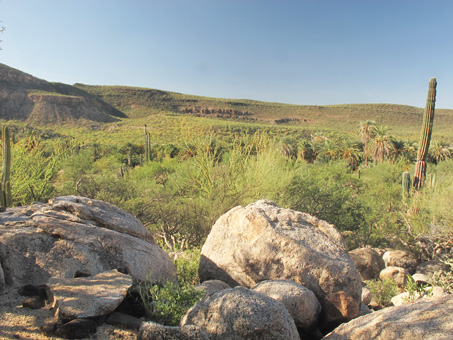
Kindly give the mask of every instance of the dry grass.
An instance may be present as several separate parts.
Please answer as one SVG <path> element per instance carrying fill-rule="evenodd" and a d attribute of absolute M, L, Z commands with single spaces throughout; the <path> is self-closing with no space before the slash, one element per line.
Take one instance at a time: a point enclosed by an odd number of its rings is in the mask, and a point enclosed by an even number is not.
<path fill-rule="evenodd" d="M 0 294 L 0 339 L 19 339 L 42 340 L 61 340 L 61 338 L 47 336 L 43 333 L 42 328 L 45 323 L 54 320 L 54 310 L 48 305 L 41 309 L 35 310 L 22 307 L 22 301 L 26 298 L 21 296 L 14 290 L 8 290 Z M 114 340 L 118 339 L 127 340 L 137 340 L 137 332 L 123 329 L 105 324 L 97 328 L 97 334 L 87 339 L 92 340 Z"/>

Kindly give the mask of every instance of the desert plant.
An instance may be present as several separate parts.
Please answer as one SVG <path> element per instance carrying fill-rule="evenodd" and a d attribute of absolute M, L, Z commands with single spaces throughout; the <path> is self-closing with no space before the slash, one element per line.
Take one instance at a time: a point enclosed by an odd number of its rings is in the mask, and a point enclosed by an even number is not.
<path fill-rule="evenodd" d="M 450 271 L 438 271 L 434 273 L 428 277 L 428 281 L 431 285 L 436 286 L 438 286 L 444 289 L 447 293 L 452 294 L 453 294 L 453 258 L 451 258 L 446 260 L 445 259 L 444 263 L 450 266 Z"/>
<path fill-rule="evenodd" d="M 383 280 L 371 280 L 366 282 L 368 288 L 369 288 L 376 303 L 378 303 L 380 306 L 387 307 L 391 305 L 391 299 L 396 295 L 398 291 L 398 287 L 395 281 L 387 278 Z"/>
<path fill-rule="evenodd" d="M 426 161 L 430 144 L 431 137 L 435 110 L 436 90 L 437 83 L 435 78 L 431 78 L 429 82 L 429 86 L 428 95 L 425 108 L 423 122 L 420 139 L 415 170 L 413 186 L 418 190 L 422 187 L 423 183 L 426 173 Z"/>
<path fill-rule="evenodd" d="M 403 300 L 408 303 L 413 303 L 417 299 L 423 297 L 428 297 L 432 295 L 432 288 L 431 286 L 430 288 L 428 284 L 419 284 L 409 275 L 407 275 L 406 280 L 405 291 L 409 293 L 409 295 Z"/>
<path fill-rule="evenodd" d="M 3 126 L 2 131 L 3 146 L 2 163 L 2 178 L 0 190 L 0 202 L 2 208 L 10 207 L 12 205 L 11 182 L 11 150 L 9 129 L 7 126 Z"/>
<path fill-rule="evenodd" d="M 408 171 L 404 171 L 402 177 L 402 187 L 403 199 L 407 199 L 409 197 L 411 185 L 410 173 Z"/>
<path fill-rule="evenodd" d="M 151 277 L 149 274 L 147 280 L 139 285 L 139 292 L 142 303 L 148 318 L 165 325 L 174 326 L 178 325 L 182 316 L 187 312 L 187 310 L 203 297 L 204 293 L 193 285 L 184 283 L 180 284 L 170 280 L 167 281 L 164 285 L 152 284 Z"/>

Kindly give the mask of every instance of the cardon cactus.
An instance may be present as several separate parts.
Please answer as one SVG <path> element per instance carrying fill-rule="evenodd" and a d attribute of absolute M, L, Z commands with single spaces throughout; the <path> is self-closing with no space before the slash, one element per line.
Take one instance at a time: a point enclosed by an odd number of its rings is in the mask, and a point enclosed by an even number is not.
<path fill-rule="evenodd" d="M 408 198 L 409 196 L 411 184 L 410 174 L 408 171 L 404 171 L 402 177 L 402 186 L 403 198 Z"/>
<path fill-rule="evenodd" d="M 424 179 L 426 174 L 426 161 L 431 138 L 433 123 L 435 108 L 436 93 L 436 89 L 437 83 L 436 78 L 431 78 L 429 82 L 429 89 L 425 109 L 423 122 L 417 157 L 417 160 L 415 168 L 414 180 L 413 184 L 416 189 L 420 189 L 423 184 Z"/>
<path fill-rule="evenodd" d="M 11 165 L 11 156 L 10 137 L 9 128 L 3 125 L 2 132 L 3 145 L 2 166 L 2 178 L 0 192 L 0 204 L 2 208 L 5 208 L 12 205 L 11 182 L 10 183 Z"/>

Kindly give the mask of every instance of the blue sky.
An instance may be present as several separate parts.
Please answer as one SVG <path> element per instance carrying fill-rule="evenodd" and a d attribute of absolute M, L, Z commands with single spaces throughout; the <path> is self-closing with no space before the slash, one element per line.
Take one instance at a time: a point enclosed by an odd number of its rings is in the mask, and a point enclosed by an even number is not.
<path fill-rule="evenodd" d="M 0 0 L 0 25 L 7 27 L 1 36 L 0 62 L 46 80 L 73 84 L 77 82 L 95 85 L 124 85 L 146 87 L 190 94 L 227 98 L 243 98 L 286 103 L 320 105 L 354 103 L 392 103 L 424 107 L 429 79 L 434 76 L 438 82 L 437 108 L 453 108 L 453 1 L 447 0 L 273 0 L 7 0 Z"/>

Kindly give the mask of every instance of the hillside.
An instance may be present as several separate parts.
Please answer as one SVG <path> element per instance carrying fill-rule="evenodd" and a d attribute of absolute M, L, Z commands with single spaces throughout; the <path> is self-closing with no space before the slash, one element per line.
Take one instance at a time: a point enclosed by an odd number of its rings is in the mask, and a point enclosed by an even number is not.
<path fill-rule="evenodd" d="M 423 109 L 411 106 L 391 104 L 353 104 L 318 106 L 296 105 L 255 101 L 242 99 L 227 99 L 203 97 L 153 89 L 118 86 L 95 86 L 79 84 L 75 84 L 76 87 L 93 95 L 125 113 L 129 118 L 142 118 L 164 112 L 170 112 L 188 116 L 203 117 L 219 119 L 231 119 L 237 121 L 292 125 L 307 128 L 328 128 L 336 130 L 348 130 L 358 126 L 359 121 L 368 120 L 373 120 L 379 125 L 386 125 L 394 130 L 405 133 L 418 133 L 422 123 Z M 448 134 L 453 123 L 453 110 L 436 109 L 435 128 L 441 134 Z"/>
<path fill-rule="evenodd" d="M 355 133 L 360 121 L 373 120 L 378 125 L 388 126 L 394 135 L 413 138 L 418 135 L 422 121 L 423 109 L 411 106 L 391 104 L 352 104 L 317 106 L 284 104 L 243 99 L 230 99 L 203 97 L 153 89 L 122 86 L 100 86 L 77 84 L 73 86 L 60 83 L 51 83 L 7 66 L 0 63 L 0 119 L 9 120 L 18 120 L 37 125 L 65 125 L 77 122 L 113 123 L 126 118 L 127 125 L 132 126 L 150 123 L 160 115 L 172 116 L 176 119 L 185 117 L 198 118 L 208 118 L 212 122 L 228 121 L 248 125 L 273 127 L 282 126 L 306 130 L 327 130 L 350 133 Z M 453 122 L 453 110 L 437 109 L 434 124 L 434 134 L 439 138 L 451 138 Z"/>
<path fill-rule="evenodd" d="M 116 109 L 82 90 L 69 85 L 58 83 L 51 83 L 2 64 L 0 64 L 0 119 L 25 121 L 29 123 L 35 123 L 40 125 L 69 123 L 87 121 L 102 123 L 107 123 L 116 121 L 120 118 L 126 118 L 124 114 Z"/>

